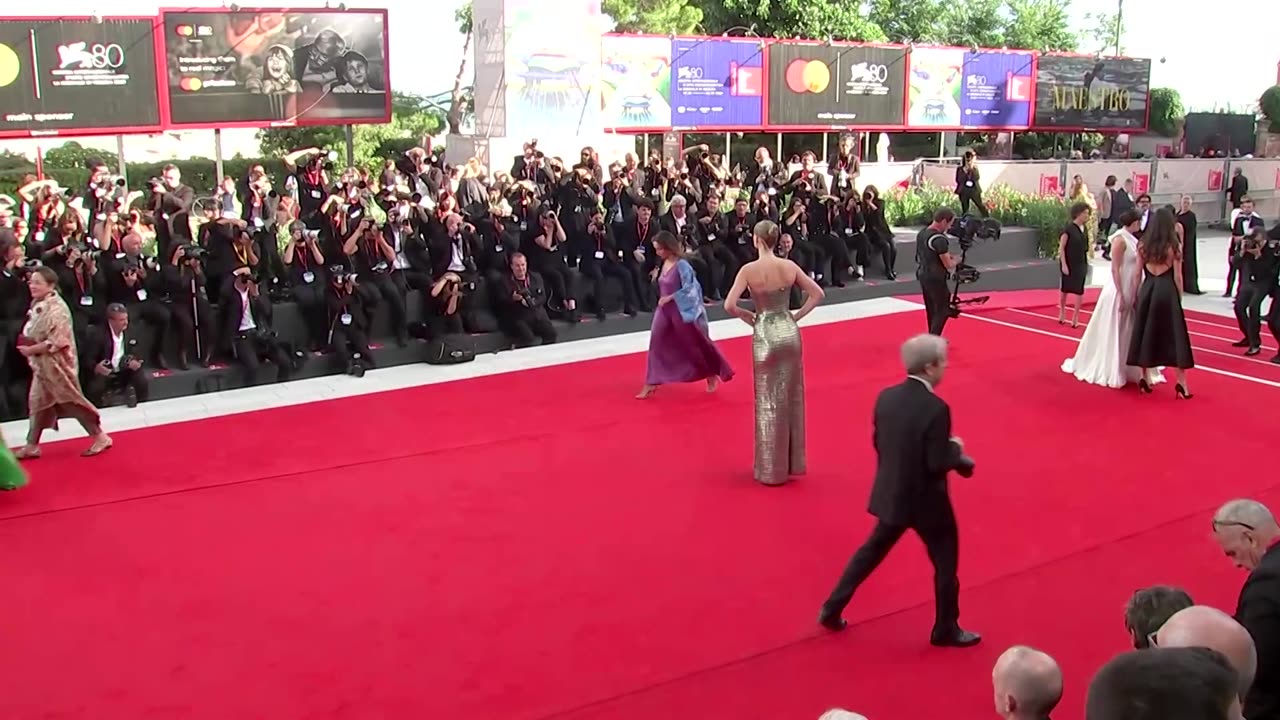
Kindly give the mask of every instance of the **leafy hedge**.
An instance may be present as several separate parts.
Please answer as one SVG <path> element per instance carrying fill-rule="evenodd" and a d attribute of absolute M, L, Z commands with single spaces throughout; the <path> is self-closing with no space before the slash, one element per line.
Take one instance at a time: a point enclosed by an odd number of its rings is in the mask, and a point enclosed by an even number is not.
<path fill-rule="evenodd" d="M 217 186 L 216 164 L 212 159 L 202 158 L 145 163 L 126 163 L 130 187 L 136 189 L 144 187 L 148 179 L 159 176 L 164 166 L 172 163 L 181 170 L 184 183 L 195 189 L 198 195 L 211 193 Z M 273 176 L 277 187 L 282 187 L 286 174 L 283 162 L 278 158 L 234 158 L 224 160 L 224 170 L 228 175 L 238 178 L 244 176 L 252 165 L 260 164 Z M 46 176 L 56 179 L 62 186 L 75 190 L 83 187 L 89 178 L 86 168 L 55 168 L 45 167 Z M 0 170 L 0 193 L 16 198 L 16 191 L 25 175 L 36 173 L 33 166 Z"/>
<path fill-rule="evenodd" d="M 1044 257 L 1056 257 L 1061 231 L 1067 221 L 1068 207 L 1063 197 L 1023 193 L 1012 189 L 1005 185 L 996 185 L 984 191 L 984 200 L 990 214 L 1004 225 L 1027 227 L 1038 231 L 1040 255 Z M 958 211 L 958 203 L 953 189 L 926 183 L 922 186 L 906 189 L 894 189 L 885 199 L 886 220 L 893 226 L 919 226 L 929 224 L 934 209 L 946 206 Z"/>

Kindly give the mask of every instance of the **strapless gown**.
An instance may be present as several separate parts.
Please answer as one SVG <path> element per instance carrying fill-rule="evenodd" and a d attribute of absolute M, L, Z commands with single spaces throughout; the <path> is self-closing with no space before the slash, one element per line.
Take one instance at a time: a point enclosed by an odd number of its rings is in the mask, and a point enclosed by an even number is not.
<path fill-rule="evenodd" d="M 756 315 L 752 342 L 755 400 L 755 436 L 754 475 L 756 480 L 767 485 L 785 484 L 790 476 L 804 474 L 806 470 L 805 437 L 805 405 L 801 334 L 789 308 L 790 288 L 752 294 Z"/>

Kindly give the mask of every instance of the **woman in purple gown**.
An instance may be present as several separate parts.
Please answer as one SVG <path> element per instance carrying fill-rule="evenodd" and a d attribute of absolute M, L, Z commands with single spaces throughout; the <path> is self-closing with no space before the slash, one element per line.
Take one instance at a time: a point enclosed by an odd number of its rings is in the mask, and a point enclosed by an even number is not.
<path fill-rule="evenodd" d="M 646 399 L 652 396 L 659 385 L 706 380 L 708 392 L 713 392 L 721 381 L 729 381 L 733 376 L 733 370 L 710 338 L 702 291 L 692 267 L 684 258 L 680 242 L 673 234 L 663 231 L 654 236 L 653 245 L 662 263 L 658 279 L 659 301 L 652 323 L 645 384 L 637 398 Z"/>

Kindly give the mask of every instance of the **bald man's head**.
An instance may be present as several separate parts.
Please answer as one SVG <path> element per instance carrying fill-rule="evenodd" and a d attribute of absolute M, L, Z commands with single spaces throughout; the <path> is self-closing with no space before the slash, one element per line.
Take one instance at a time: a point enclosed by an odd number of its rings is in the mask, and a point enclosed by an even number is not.
<path fill-rule="evenodd" d="M 1200 605 L 1187 608 L 1174 614 L 1156 633 L 1156 644 L 1160 647 L 1201 647 L 1215 650 L 1226 657 L 1238 674 L 1240 685 L 1238 695 L 1242 700 L 1252 685 L 1257 667 L 1257 656 L 1254 642 L 1248 631 L 1229 615 L 1215 608 Z"/>
<path fill-rule="evenodd" d="M 997 661 L 993 669 L 993 684 L 997 713 L 1006 718 L 1038 719 L 1047 717 L 1060 701 L 1063 691 L 1063 678 L 1060 668 L 1054 659 L 1045 653 L 1025 646 L 1015 646 L 1004 652 Z"/>

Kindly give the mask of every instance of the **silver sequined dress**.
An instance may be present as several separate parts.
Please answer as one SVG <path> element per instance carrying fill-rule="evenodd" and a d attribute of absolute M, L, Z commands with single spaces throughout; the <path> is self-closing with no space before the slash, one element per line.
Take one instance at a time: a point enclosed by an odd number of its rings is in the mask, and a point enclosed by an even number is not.
<path fill-rule="evenodd" d="M 790 288 L 752 294 L 756 313 L 752 344 L 755 398 L 755 447 L 754 474 L 757 481 L 769 485 L 783 485 L 791 475 L 802 475 L 806 471 L 804 384 L 800 330 L 789 309 Z"/>

